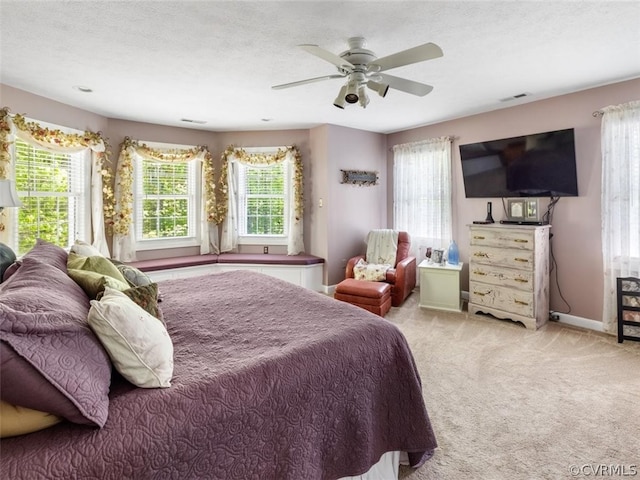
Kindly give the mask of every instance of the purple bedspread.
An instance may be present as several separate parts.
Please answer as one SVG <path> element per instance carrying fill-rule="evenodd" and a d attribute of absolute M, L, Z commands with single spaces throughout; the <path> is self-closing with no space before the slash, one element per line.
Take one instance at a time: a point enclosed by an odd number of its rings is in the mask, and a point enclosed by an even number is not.
<path fill-rule="evenodd" d="M 174 343 L 175 369 L 170 389 L 141 389 L 117 377 L 112 385 L 108 420 L 102 429 L 66 423 L 32 434 L 0 441 L 0 478 L 51 479 L 257 479 L 298 480 L 331 479 L 364 473 L 385 451 L 408 450 L 412 464 L 419 465 L 431 455 L 436 444 L 421 392 L 421 382 L 405 338 L 393 324 L 363 310 L 325 296 L 264 275 L 243 271 L 161 282 L 163 316 Z"/>

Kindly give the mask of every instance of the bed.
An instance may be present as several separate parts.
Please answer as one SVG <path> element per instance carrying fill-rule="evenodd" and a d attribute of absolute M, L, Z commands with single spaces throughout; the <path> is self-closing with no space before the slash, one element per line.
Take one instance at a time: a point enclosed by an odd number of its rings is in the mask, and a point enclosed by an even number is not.
<path fill-rule="evenodd" d="M 44 430 L 1 440 L 0 449 L 0 477 L 5 479 L 72 478 L 91 479 L 156 478 L 167 479 L 334 479 L 364 474 L 388 452 L 407 452 L 408 463 L 417 468 L 431 457 L 437 444 L 423 399 L 421 381 L 405 338 L 393 324 L 361 309 L 326 296 L 259 273 L 244 271 L 231 272 L 160 282 L 162 316 L 173 346 L 173 372 L 169 388 L 137 388 L 112 369 L 108 393 L 108 414 L 101 428 L 65 421 Z M 1 339 L 7 340 L 9 316 L 5 307 Z M 2 284 L 0 288 L 0 308 L 3 304 Z"/>

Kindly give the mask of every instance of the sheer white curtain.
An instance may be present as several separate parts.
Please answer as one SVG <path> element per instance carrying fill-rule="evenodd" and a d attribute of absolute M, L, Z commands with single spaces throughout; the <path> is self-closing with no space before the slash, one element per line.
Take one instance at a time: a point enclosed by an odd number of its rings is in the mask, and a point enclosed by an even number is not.
<path fill-rule="evenodd" d="M 237 164 L 242 163 L 257 168 L 270 166 L 276 163 L 284 163 L 289 176 L 287 195 L 289 199 L 287 250 L 287 255 L 297 255 L 304 252 L 303 225 L 302 176 L 302 164 L 299 152 L 296 147 L 266 148 L 256 148 L 236 149 L 230 146 L 224 154 L 223 176 L 226 171 L 227 207 L 222 221 L 220 251 L 227 252 L 238 249 L 238 214 L 237 195 L 238 191 L 237 178 Z"/>
<path fill-rule="evenodd" d="M 18 114 L 11 116 L 6 108 L 1 111 L 0 124 L 2 128 L 0 134 L 0 178 L 15 180 L 15 172 L 13 166 L 15 162 L 14 141 L 16 137 L 35 147 L 52 152 L 69 153 L 91 152 L 91 203 L 92 245 L 98 249 L 103 255 L 109 256 L 109 251 L 106 239 L 104 218 L 103 185 L 102 173 L 106 159 L 106 145 L 100 134 L 87 131 L 82 134 L 65 133 L 57 129 L 47 128 L 36 122 L 27 120 L 22 116 Z M 5 215 L 0 221 L 0 241 L 8 242 L 15 228 L 11 217 Z"/>
<path fill-rule="evenodd" d="M 634 101 L 626 104 L 606 107 L 603 111 L 601 130 L 602 158 L 602 234 L 604 281 L 603 325 L 605 332 L 616 334 L 617 318 L 616 277 L 640 277 L 640 101 Z"/>
<path fill-rule="evenodd" d="M 393 146 L 394 158 L 394 229 L 409 232 L 411 239 L 411 254 L 417 257 L 419 263 L 424 257 L 424 249 L 428 247 L 437 248 L 447 248 L 452 237 L 452 199 L 451 176 L 451 137 L 441 137 L 424 141 Z"/>

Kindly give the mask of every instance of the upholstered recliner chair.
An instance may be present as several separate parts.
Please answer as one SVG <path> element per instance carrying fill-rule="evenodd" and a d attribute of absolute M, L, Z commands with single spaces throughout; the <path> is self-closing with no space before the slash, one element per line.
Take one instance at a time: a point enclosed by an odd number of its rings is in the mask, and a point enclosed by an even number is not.
<path fill-rule="evenodd" d="M 385 282 L 391 284 L 391 289 L 392 305 L 396 307 L 400 306 L 416 286 L 416 258 L 408 255 L 411 243 L 409 232 L 400 231 L 398 234 L 398 240 L 395 264 L 386 273 L 386 277 Z M 367 261 L 364 255 L 361 255 L 350 258 L 346 265 L 345 278 L 355 278 L 354 273 L 354 267 L 360 259 Z"/>

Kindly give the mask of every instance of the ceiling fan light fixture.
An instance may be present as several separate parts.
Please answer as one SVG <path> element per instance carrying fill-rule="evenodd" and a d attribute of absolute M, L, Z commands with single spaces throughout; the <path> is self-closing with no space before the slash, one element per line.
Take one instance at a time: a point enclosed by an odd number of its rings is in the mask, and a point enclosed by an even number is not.
<path fill-rule="evenodd" d="M 362 108 L 366 108 L 369 102 L 369 98 L 366 93 L 365 85 L 361 85 L 359 86 L 358 91 L 359 103 Z"/>
<path fill-rule="evenodd" d="M 334 106 L 338 107 L 336 108 L 344 109 L 345 99 L 345 95 L 347 90 L 347 86 L 343 85 L 340 90 L 338 95 L 334 101 Z"/>
<path fill-rule="evenodd" d="M 384 98 L 388 92 L 388 91 L 390 87 L 388 84 L 378 82 L 370 80 L 367 84 L 368 88 L 369 88 L 377 92 L 380 96 Z"/>
<path fill-rule="evenodd" d="M 357 103 L 359 98 L 357 93 L 358 89 L 358 84 L 352 81 L 351 81 L 347 84 L 346 89 L 346 93 L 345 98 L 344 96 L 346 102 L 352 104 Z"/>

